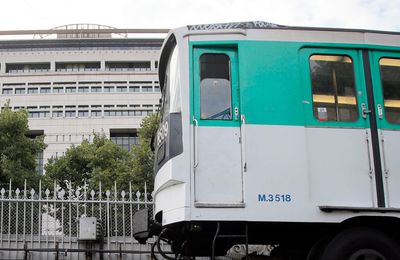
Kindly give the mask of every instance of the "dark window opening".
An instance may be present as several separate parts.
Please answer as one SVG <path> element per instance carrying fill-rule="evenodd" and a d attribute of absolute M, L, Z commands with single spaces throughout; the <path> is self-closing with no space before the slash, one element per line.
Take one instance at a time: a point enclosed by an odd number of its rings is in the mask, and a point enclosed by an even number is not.
<path fill-rule="evenodd" d="M 232 118 L 231 86 L 230 73 L 230 57 L 224 54 L 203 54 L 200 58 L 200 101 L 201 119 L 208 119 L 231 120 Z"/>
<path fill-rule="evenodd" d="M 111 141 L 120 146 L 124 149 L 130 151 L 133 145 L 137 145 L 139 144 L 139 140 L 138 138 L 136 129 L 110 129 L 110 137 Z"/>

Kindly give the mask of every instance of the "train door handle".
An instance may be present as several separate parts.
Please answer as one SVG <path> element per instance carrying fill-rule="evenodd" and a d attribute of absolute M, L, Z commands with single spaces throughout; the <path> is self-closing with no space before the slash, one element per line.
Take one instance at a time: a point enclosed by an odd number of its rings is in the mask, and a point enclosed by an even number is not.
<path fill-rule="evenodd" d="M 193 117 L 194 131 L 193 130 L 194 140 L 194 163 L 193 168 L 195 169 L 198 165 L 198 120 Z"/>
<path fill-rule="evenodd" d="M 369 114 L 373 111 L 367 109 L 366 104 L 364 103 L 361 104 L 362 112 L 362 116 L 365 120 L 366 119 L 368 114 Z"/>
<path fill-rule="evenodd" d="M 377 105 L 378 117 L 379 119 L 383 119 L 383 112 L 382 105 L 380 104 Z"/>

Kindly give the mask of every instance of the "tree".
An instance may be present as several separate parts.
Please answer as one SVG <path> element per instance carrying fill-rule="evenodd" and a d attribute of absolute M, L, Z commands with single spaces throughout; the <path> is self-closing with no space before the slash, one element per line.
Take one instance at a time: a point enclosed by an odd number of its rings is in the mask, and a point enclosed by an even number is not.
<path fill-rule="evenodd" d="M 152 136 L 156 133 L 159 122 L 159 118 L 158 114 L 152 114 L 152 115 L 145 117 L 142 122 L 140 128 L 138 132 L 139 141 L 139 145 L 132 148 L 133 158 L 133 171 L 135 175 L 138 180 L 142 181 L 142 183 L 146 182 L 148 186 L 149 190 L 153 190 L 154 174 L 154 153 L 151 149 Z"/>
<path fill-rule="evenodd" d="M 153 176 L 154 154 L 151 150 L 151 138 L 157 127 L 158 121 L 157 115 L 152 115 L 143 119 L 138 133 L 139 137 L 139 145 L 132 147 L 131 153 L 114 143 L 103 134 L 95 134 L 92 143 L 86 140 L 79 145 L 68 148 L 64 156 L 56 158 L 54 157 L 50 158 L 45 166 L 45 183 L 50 187 L 55 180 L 63 187 L 63 181 L 67 180 L 75 186 L 81 186 L 85 182 L 93 188 L 99 188 L 99 182 L 101 182 L 103 190 L 110 189 L 112 190 L 116 181 L 119 190 L 129 190 L 129 185 L 131 182 L 133 190 L 143 190 L 144 183 L 147 183 L 149 192 L 153 186 Z"/>
<path fill-rule="evenodd" d="M 28 121 L 28 115 L 26 110 L 12 111 L 9 106 L 9 102 L 7 102 L 0 112 L 0 185 L 3 186 L 11 179 L 13 184 L 18 187 L 23 187 L 25 179 L 27 180 L 27 187 L 36 187 L 41 176 L 36 172 L 37 162 L 36 160 L 38 153 L 43 151 L 46 147 L 43 135 L 34 139 L 27 136 L 29 132 Z"/>
<path fill-rule="evenodd" d="M 55 181 L 64 186 L 63 181 L 67 180 L 75 186 L 82 186 L 85 182 L 94 188 L 98 188 L 99 181 L 101 181 L 104 189 L 111 189 L 115 181 L 120 184 L 118 187 L 127 188 L 126 182 L 121 180 L 121 176 L 132 175 L 130 164 L 131 159 L 129 152 L 114 143 L 103 134 L 95 134 L 92 144 L 85 139 L 80 145 L 74 145 L 67 149 L 65 155 L 57 158 L 54 157 L 50 158 L 45 166 L 46 174 L 46 182 L 49 186 Z"/>

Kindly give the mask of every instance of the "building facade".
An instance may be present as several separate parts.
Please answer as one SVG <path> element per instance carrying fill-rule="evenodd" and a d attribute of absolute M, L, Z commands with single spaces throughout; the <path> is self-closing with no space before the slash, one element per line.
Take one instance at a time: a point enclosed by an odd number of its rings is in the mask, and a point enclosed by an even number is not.
<path fill-rule="evenodd" d="M 43 173 L 43 166 L 50 157 L 62 156 L 70 145 L 79 144 L 86 139 L 91 141 L 94 133 L 104 133 L 116 143 L 128 149 L 137 142 L 137 131 L 143 117 L 156 111 L 159 105 L 160 91 L 157 75 L 158 58 L 163 38 L 134 38 L 119 34 L 115 38 L 112 27 L 98 32 L 93 29 L 78 33 L 66 27 L 62 34 L 58 28 L 56 38 L 45 38 L 25 40 L 0 40 L 0 104 L 2 108 L 9 99 L 10 107 L 14 110 L 25 108 L 29 114 L 30 135 L 33 137 L 44 134 L 47 148 L 39 158 L 38 172 Z"/>

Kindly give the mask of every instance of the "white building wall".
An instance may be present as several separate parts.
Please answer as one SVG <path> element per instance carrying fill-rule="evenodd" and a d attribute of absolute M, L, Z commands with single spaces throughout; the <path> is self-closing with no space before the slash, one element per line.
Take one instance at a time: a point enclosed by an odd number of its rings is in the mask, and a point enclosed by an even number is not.
<path fill-rule="evenodd" d="M 134 49 L 122 50 L 62 50 L 30 51 L 20 50 L 0 51 L 0 105 L 4 106 L 5 101 L 10 100 L 10 106 L 16 109 L 23 107 L 36 112 L 45 111 L 50 113 L 45 117 L 35 118 L 29 118 L 29 126 L 31 130 L 43 130 L 45 135 L 45 142 L 49 145 L 44 152 L 44 163 L 52 156 L 61 156 L 71 144 L 81 144 L 83 139 L 93 140 L 93 132 L 104 133 L 109 136 L 110 129 L 135 129 L 139 128 L 141 121 L 147 111 L 155 112 L 160 98 L 157 73 L 155 63 L 159 56 L 159 51 L 153 48 L 146 50 L 138 50 Z M 136 71 L 105 71 L 105 63 L 114 62 L 151 61 L 151 68 L 147 70 Z M 65 93 L 65 86 L 101 86 L 126 86 L 128 92 L 118 93 L 97 92 L 79 93 Z M 6 65 L 12 63 L 40 63 L 38 62 L 50 63 L 50 70 L 45 72 L 32 72 L 6 73 Z M 78 71 L 62 72 L 56 71 L 57 62 L 98 62 L 102 65 L 98 71 Z M 89 115 L 82 117 L 77 116 L 70 118 L 65 116 L 59 117 L 53 116 L 53 111 L 67 110 L 87 110 Z M 143 113 L 144 115 L 114 116 L 106 116 L 104 110 L 132 111 L 129 113 Z M 129 92 L 129 87 L 151 87 L 152 92 Z M 64 93 L 53 93 L 53 87 L 64 87 Z M 39 93 L 27 93 L 28 87 L 37 87 Z M 15 94 L 15 88 L 25 88 L 25 94 Z M 101 115 L 91 116 L 91 110 L 102 110 Z M 40 93 L 40 89 L 50 87 L 52 93 Z M 13 88 L 13 93 L 4 93 L 4 88 Z M 98 84 L 80 84 L 83 82 L 98 82 Z M 61 82 L 68 82 L 74 84 L 56 84 Z M 111 84 L 107 82 L 122 82 L 117 84 Z M 90 107 L 94 105 L 102 106 L 98 108 Z M 79 106 L 87 106 L 87 108 L 79 109 Z M 8 84 L 19 84 L 16 86 L 8 86 Z M 134 83 L 145 81 L 151 83 Z M 76 106 L 70 109 L 65 106 Z M 36 83 L 44 84 L 32 86 Z M 133 111 L 146 111 L 144 112 L 132 112 Z"/>

